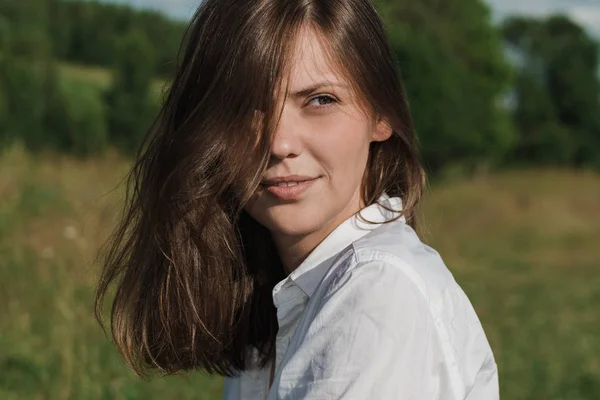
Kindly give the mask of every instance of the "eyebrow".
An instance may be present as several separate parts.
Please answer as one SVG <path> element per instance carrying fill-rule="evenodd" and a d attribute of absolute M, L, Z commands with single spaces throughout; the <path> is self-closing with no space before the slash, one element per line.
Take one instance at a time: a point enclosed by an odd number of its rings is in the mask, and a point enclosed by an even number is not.
<path fill-rule="evenodd" d="M 340 83 L 324 81 L 325 82 L 320 82 L 312 85 L 303 89 L 293 92 L 288 96 L 296 98 L 305 97 L 324 87 L 332 87 L 345 88 L 348 86 Z"/>

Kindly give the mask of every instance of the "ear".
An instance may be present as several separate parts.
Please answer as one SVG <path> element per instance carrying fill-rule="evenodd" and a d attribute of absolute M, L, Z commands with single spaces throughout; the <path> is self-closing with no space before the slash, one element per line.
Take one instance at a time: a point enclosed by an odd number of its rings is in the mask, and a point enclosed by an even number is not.
<path fill-rule="evenodd" d="M 390 124 L 386 119 L 382 118 L 378 118 L 375 123 L 371 139 L 372 142 L 382 142 L 390 138 L 393 132 L 393 130 Z"/>

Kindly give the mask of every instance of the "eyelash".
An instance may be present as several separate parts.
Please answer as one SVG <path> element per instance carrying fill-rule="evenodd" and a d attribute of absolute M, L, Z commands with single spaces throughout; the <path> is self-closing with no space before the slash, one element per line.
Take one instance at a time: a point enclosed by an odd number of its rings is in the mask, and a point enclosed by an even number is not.
<path fill-rule="evenodd" d="M 334 97 L 330 95 L 317 95 L 309 100 L 309 104 L 316 100 L 325 98 L 326 99 L 331 100 L 331 103 L 324 105 L 319 105 L 313 106 L 321 109 L 326 108 L 332 106 L 337 103 L 338 103 L 338 100 Z"/>

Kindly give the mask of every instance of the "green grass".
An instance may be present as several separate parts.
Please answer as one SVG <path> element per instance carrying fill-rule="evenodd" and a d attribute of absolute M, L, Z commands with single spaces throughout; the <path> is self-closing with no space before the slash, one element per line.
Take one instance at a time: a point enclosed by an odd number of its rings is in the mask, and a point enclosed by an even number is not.
<path fill-rule="evenodd" d="M 112 79 L 110 70 L 103 67 L 86 66 L 64 63 L 60 63 L 59 70 L 60 74 L 64 77 L 90 82 L 102 87 L 108 87 L 111 83 Z"/>
<path fill-rule="evenodd" d="M 600 273 L 600 176 L 592 173 L 555 170 L 531 170 L 497 174 L 478 179 L 441 183 L 433 187 L 424 206 L 426 241 L 439 251 L 472 301 L 483 323 L 499 364 L 502 398 L 513 400 L 575 400 L 600 398 Z M 129 163 L 112 153 L 84 161 L 61 156 L 45 155 L 35 158 L 16 147 L 0 156 L 0 399 L 219 399 L 222 380 L 195 373 L 186 378 L 174 377 L 144 381 L 133 376 L 109 341 L 99 329 L 92 315 L 92 297 L 97 271 L 92 263 L 96 248 L 106 236 L 115 219 L 121 191 L 103 197 L 119 181 Z"/>
<path fill-rule="evenodd" d="M 600 399 L 600 276 L 600 176 L 592 173 L 554 170 L 508 172 L 477 181 L 448 183 L 434 188 L 425 207 L 431 231 L 430 241 L 439 251 L 474 304 L 495 352 L 500 371 L 502 395 L 507 399 L 571 400 Z"/>
<path fill-rule="evenodd" d="M 67 63 L 61 63 L 59 67 L 60 76 L 65 79 L 75 80 L 84 83 L 92 84 L 103 90 L 105 90 L 109 88 L 112 81 L 111 70 L 104 67 L 78 65 Z M 161 95 L 169 83 L 163 79 L 155 79 L 152 83 L 152 92 L 157 95 Z"/>
<path fill-rule="evenodd" d="M 216 399 L 221 395 L 221 381 L 198 373 L 183 377 L 171 377 L 147 382 L 134 377 L 124 364 L 114 347 L 97 325 L 92 315 L 93 287 L 98 273 L 92 263 L 97 245 L 103 240 L 116 214 L 115 196 L 102 196 L 116 184 L 128 165 L 112 153 L 98 160 L 76 161 L 69 158 L 47 155 L 35 160 L 18 147 L 0 156 L 0 399 Z"/>

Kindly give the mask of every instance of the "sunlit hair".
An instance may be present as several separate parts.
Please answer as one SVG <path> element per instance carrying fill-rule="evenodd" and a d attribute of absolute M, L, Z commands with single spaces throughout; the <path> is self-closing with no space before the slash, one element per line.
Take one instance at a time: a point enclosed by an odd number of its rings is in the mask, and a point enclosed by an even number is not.
<path fill-rule="evenodd" d="M 418 159 L 412 120 L 393 56 L 378 15 L 369 0 L 203 0 L 184 37 L 177 72 L 162 109 L 128 177 L 125 209 L 117 227 L 103 252 L 104 265 L 96 297 L 96 314 L 102 325 L 102 304 L 113 282 L 117 286 L 111 313 L 111 332 L 127 363 L 141 376 L 153 367 L 166 374 L 198 368 L 228 376 L 252 366 L 249 349 L 257 349 L 262 367 L 274 357 L 277 322 L 271 288 L 285 276 L 269 232 L 242 211 L 259 184 L 270 158 L 270 142 L 281 112 L 275 94 L 284 89 L 297 38 L 303 27 L 313 29 L 328 45 L 330 54 L 373 116 L 385 118 L 394 130 L 390 140 L 372 143 L 362 190 L 364 204 L 371 205 L 384 193 L 402 198 L 406 222 L 415 228 L 417 208 L 424 186 L 424 174 Z"/>

